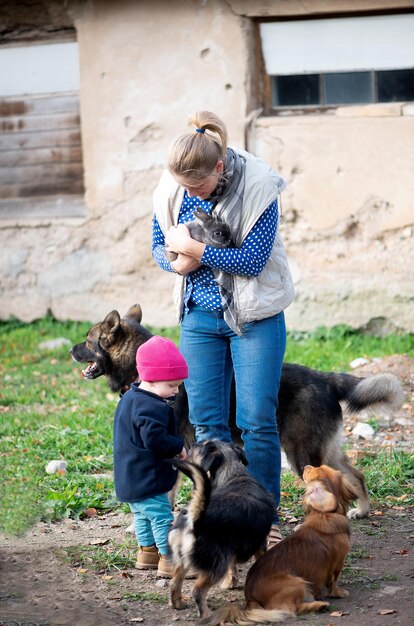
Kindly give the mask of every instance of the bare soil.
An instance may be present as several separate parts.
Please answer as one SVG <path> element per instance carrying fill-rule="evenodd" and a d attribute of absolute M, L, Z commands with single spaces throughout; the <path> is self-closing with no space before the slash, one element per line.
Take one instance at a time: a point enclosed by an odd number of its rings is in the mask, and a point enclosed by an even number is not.
<path fill-rule="evenodd" d="M 125 529 L 131 522 L 131 516 L 124 513 L 111 513 L 79 521 L 67 520 L 54 524 L 40 523 L 23 538 L 0 537 L 0 626 L 118 626 L 135 623 L 151 626 L 192 625 L 197 619 L 191 597 L 192 580 L 185 581 L 184 592 L 188 599 L 188 609 L 174 611 L 168 607 L 168 581 L 157 579 L 155 572 L 143 572 L 132 569 L 120 572 L 115 570 L 106 576 L 93 570 L 70 564 L 66 551 L 69 546 L 95 546 L 99 541 L 119 544 L 125 541 Z M 404 503 L 390 499 L 387 506 L 372 511 L 369 519 L 352 521 L 351 556 L 342 574 L 340 583 L 351 593 L 346 599 L 332 599 L 328 611 L 298 618 L 297 622 L 313 626 L 396 626 L 411 626 L 414 622 L 414 508 L 404 507 Z M 414 439 L 414 360 L 404 356 L 393 356 L 371 361 L 355 370 L 355 374 L 363 376 L 386 371 L 397 374 L 404 388 L 406 400 L 402 408 L 392 414 L 377 415 L 379 428 L 371 441 L 355 440 L 352 431 L 357 417 L 350 415 L 345 416 L 345 428 L 349 445 L 356 456 L 367 450 L 373 452 L 385 446 L 411 451 Z M 210 607 L 215 608 L 226 602 L 243 602 L 243 592 L 242 588 L 228 591 L 213 589 L 209 598 Z M 287 520 L 281 525 L 285 536 L 293 531 L 294 525 Z M 250 563 L 240 568 L 240 579 L 242 583 Z"/>

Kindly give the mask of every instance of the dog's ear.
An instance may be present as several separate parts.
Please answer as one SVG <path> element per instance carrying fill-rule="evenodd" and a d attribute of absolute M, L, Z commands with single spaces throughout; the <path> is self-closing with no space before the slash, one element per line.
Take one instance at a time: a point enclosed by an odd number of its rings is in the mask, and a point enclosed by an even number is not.
<path fill-rule="evenodd" d="M 237 458 L 244 466 L 248 466 L 248 461 L 245 452 L 243 448 L 237 444 L 233 444 L 233 447 L 236 453 Z"/>
<path fill-rule="evenodd" d="M 142 310 L 140 305 L 139 304 L 135 304 L 130 307 L 125 315 L 125 318 L 134 320 L 139 323 L 141 322 L 142 318 Z"/>
<path fill-rule="evenodd" d="M 218 470 L 222 465 L 225 459 L 223 452 L 212 442 L 205 443 L 203 458 L 201 464 L 202 468 L 209 474 L 211 480 L 215 480 L 214 479 Z"/>
<path fill-rule="evenodd" d="M 120 324 L 120 316 L 117 310 L 113 310 L 107 315 L 102 323 L 102 327 L 104 328 L 106 332 L 115 333 L 117 330 Z"/>

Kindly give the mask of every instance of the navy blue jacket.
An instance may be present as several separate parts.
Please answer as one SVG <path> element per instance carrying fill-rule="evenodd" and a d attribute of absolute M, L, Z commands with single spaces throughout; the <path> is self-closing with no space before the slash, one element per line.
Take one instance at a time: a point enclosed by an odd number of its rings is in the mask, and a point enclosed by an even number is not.
<path fill-rule="evenodd" d="M 170 459 L 181 452 L 185 442 L 177 433 L 177 423 L 173 410 L 164 399 L 150 392 L 141 389 L 135 382 L 119 401 L 114 420 L 114 440 L 113 444 L 115 489 L 118 499 L 123 502 L 135 502 L 170 491 L 177 480 L 177 470 L 165 459 Z"/>

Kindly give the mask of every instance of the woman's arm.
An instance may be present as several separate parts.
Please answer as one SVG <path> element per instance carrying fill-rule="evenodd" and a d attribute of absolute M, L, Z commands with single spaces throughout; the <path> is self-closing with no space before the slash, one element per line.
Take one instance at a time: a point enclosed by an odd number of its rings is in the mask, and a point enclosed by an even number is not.
<path fill-rule="evenodd" d="M 159 225 L 157 218 L 154 215 L 152 225 L 152 255 L 154 259 L 161 269 L 171 272 L 175 270 L 171 267 L 171 263 L 166 259 L 165 254 L 165 240 L 164 235 Z"/>
<path fill-rule="evenodd" d="M 165 240 L 164 235 L 155 216 L 153 217 L 152 256 L 160 268 L 170 272 L 174 272 L 183 275 L 200 268 L 200 263 L 191 256 L 183 254 L 179 254 L 176 260 L 172 262 L 168 261 L 165 256 Z"/>
<path fill-rule="evenodd" d="M 182 225 L 170 228 L 166 237 L 168 244 L 176 251 L 182 252 L 199 260 L 201 264 L 233 274 L 252 276 L 257 276 L 261 273 L 269 258 L 273 245 L 276 233 L 278 220 L 278 210 L 277 201 L 273 201 L 264 212 L 246 238 L 240 248 L 219 248 L 205 245 L 190 238 L 186 227 Z"/>

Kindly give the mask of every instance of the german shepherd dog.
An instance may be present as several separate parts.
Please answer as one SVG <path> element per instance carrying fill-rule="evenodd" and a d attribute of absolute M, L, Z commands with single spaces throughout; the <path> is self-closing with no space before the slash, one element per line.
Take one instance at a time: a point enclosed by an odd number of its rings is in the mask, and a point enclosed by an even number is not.
<path fill-rule="evenodd" d="M 243 449 L 236 444 L 211 440 L 193 446 L 190 455 L 191 461 L 174 461 L 174 465 L 192 480 L 194 489 L 189 505 L 179 513 L 169 536 L 173 565 L 173 575 L 170 588 L 170 605 L 176 609 L 184 608 L 181 596 L 182 584 L 187 571 L 191 569 L 197 576 L 193 590 L 193 597 L 200 617 L 208 616 L 207 596 L 211 587 L 227 578 L 226 583 L 235 585 L 235 564 L 245 562 L 254 555 L 265 551 L 267 537 L 274 517 L 275 507 L 273 496 L 256 481 L 246 469 L 247 461 Z"/>
<path fill-rule="evenodd" d="M 350 501 L 356 497 L 354 489 L 345 476 L 339 472 L 327 466 L 314 467 L 306 465 L 303 476 L 306 486 L 306 491 L 303 499 L 306 515 L 305 519 L 295 532 L 268 551 L 254 563 L 247 574 L 244 591 L 246 603 L 243 609 L 231 604 L 224 606 L 216 611 L 208 618 L 199 622 L 205 626 L 218 626 L 225 623 L 238 624 L 277 623 L 295 615 L 318 611 L 329 606 L 328 602 L 316 600 L 326 587 L 329 597 L 348 597 L 348 592 L 338 586 L 337 581 L 349 550 L 350 523 L 346 515 Z"/>
<path fill-rule="evenodd" d="M 375 404 L 384 403 L 391 407 L 398 407 L 403 401 L 402 389 L 396 377 L 390 374 L 382 374 L 363 379 L 344 373 L 325 373 L 295 364 L 283 364 L 278 401 L 277 419 L 281 442 L 292 468 L 301 476 L 306 465 L 328 465 L 345 473 L 357 492 L 357 507 L 349 512 L 350 517 L 366 517 L 369 513 L 369 500 L 363 474 L 350 463 L 342 448 L 343 431 L 341 401 L 345 402 L 351 411 L 356 412 Z M 73 346 L 71 353 L 75 361 L 89 364 L 83 371 L 84 379 L 94 379 L 104 374 L 111 390 L 123 393 L 137 377 L 135 357 L 137 348 L 152 335 L 141 323 L 142 315 L 140 306 L 136 304 L 129 309 L 123 319 L 116 310 L 109 313 L 103 321 L 91 327 L 84 342 Z M 194 432 L 188 418 L 188 405 L 185 392 L 183 387 L 177 397 L 174 408 L 178 418 L 180 431 L 188 448 L 194 440 Z M 234 410 L 231 410 L 230 421 L 234 441 L 240 442 L 240 434 L 235 425 Z"/>

